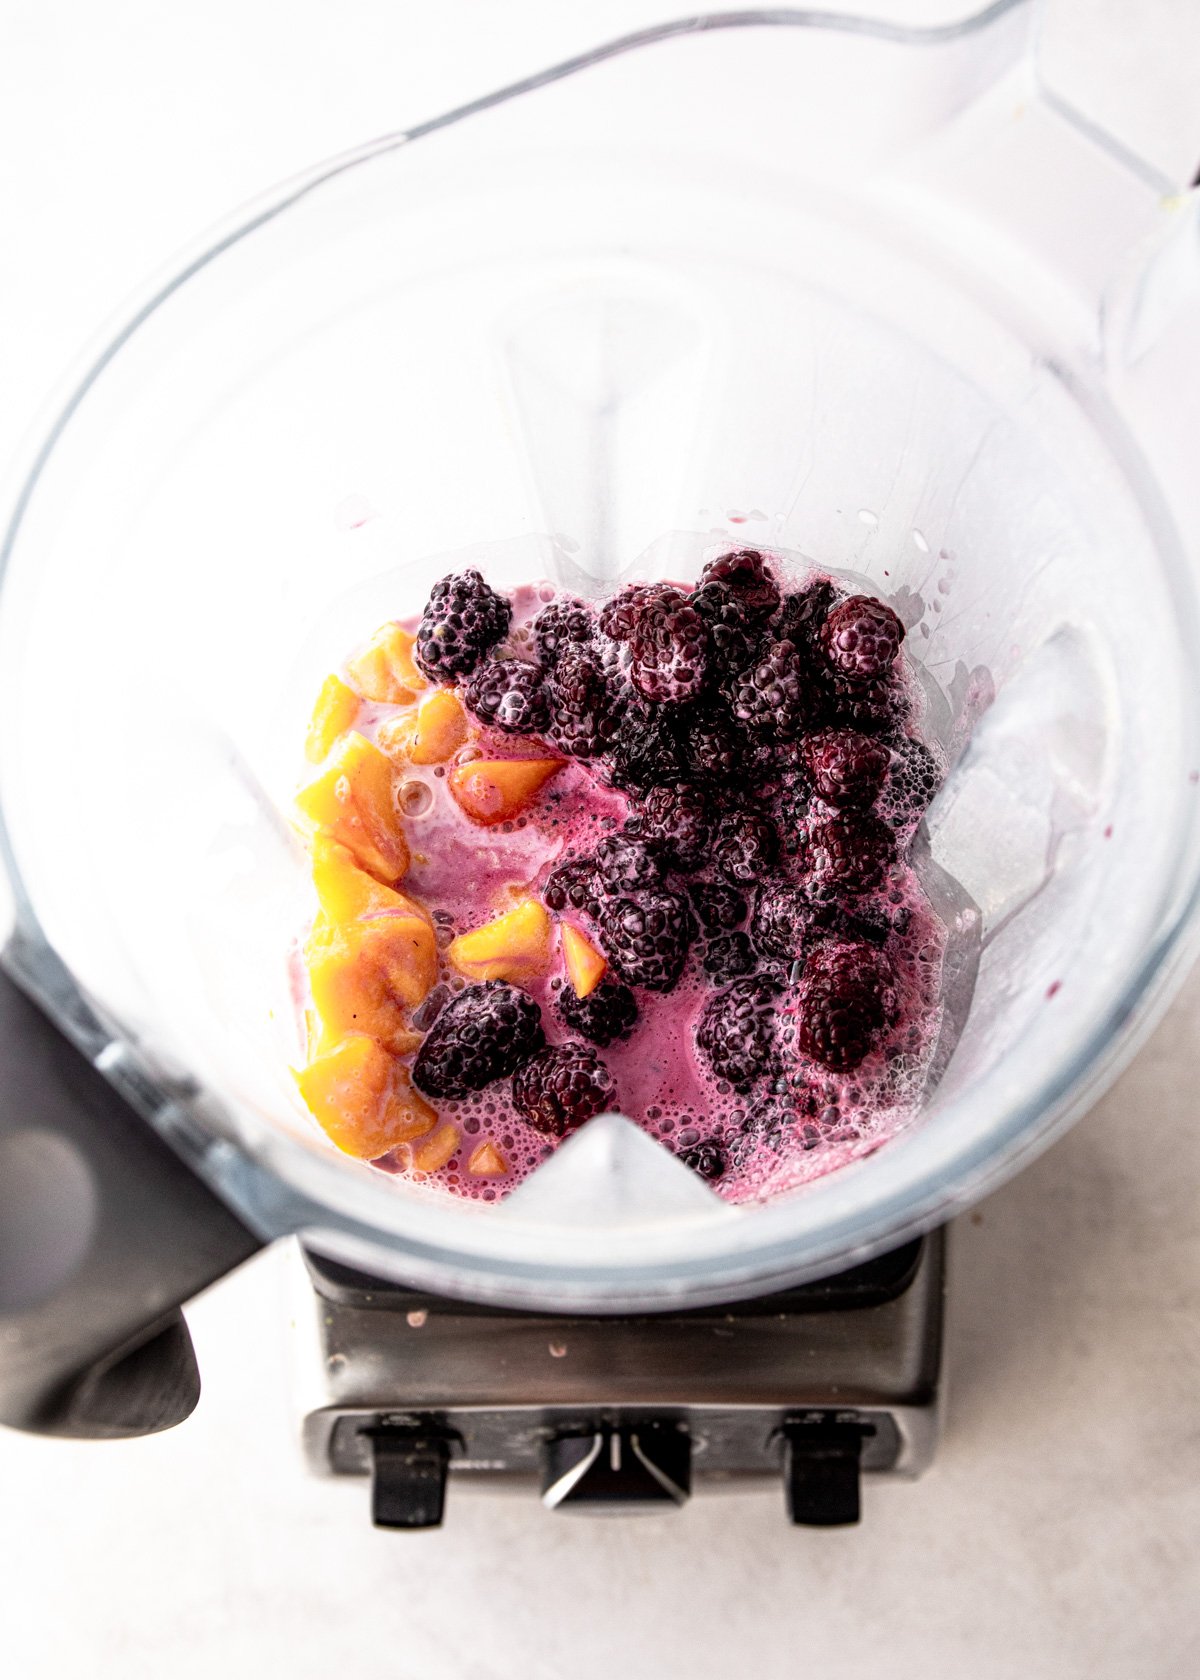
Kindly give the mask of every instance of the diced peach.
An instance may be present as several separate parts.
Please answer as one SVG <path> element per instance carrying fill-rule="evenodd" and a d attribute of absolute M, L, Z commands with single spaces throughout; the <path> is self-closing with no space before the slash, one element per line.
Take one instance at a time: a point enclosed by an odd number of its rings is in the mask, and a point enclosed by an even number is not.
<path fill-rule="evenodd" d="M 446 952 L 449 963 L 468 979 L 481 980 L 499 979 L 517 982 L 545 974 L 550 966 L 550 917 L 544 906 L 537 899 L 529 899 L 485 925 L 452 940 Z"/>
<path fill-rule="evenodd" d="M 451 689 L 439 688 L 423 698 L 418 707 L 410 757 L 413 763 L 424 765 L 443 763 L 462 745 L 467 736 L 468 720 L 459 697 Z"/>
<path fill-rule="evenodd" d="M 468 1160 L 468 1172 L 476 1176 L 500 1176 L 506 1174 L 509 1169 L 507 1161 L 497 1146 L 490 1140 L 485 1140 L 476 1147 Z"/>
<path fill-rule="evenodd" d="M 306 756 L 313 764 L 322 763 L 335 742 L 353 723 L 359 707 L 359 697 L 335 674 L 331 674 L 322 686 L 312 714 L 306 741 Z"/>
<path fill-rule="evenodd" d="M 452 794 L 465 813 L 485 827 L 509 820 L 526 808 L 549 779 L 564 767 L 564 761 L 557 759 L 531 759 L 514 760 L 475 760 L 455 767 L 449 774 L 448 781 Z"/>
<path fill-rule="evenodd" d="M 379 629 L 363 651 L 348 663 L 347 668 L 352 681 L 364 698 L 376 702 L 403 705 L 413 702 L 417 691 L 425 686 L 425 681 L 416 668 L 410 655 L 415 638 L 398 624 L 388 623 Z"/>
<path fill-rule="evenodd" d="M 435 1172 L 447 1163 L 457 1150 L 461 1140 L 458 1128 L 446 1121 L 434 1132 L 415 1146 L 412 1152 L 412 1164 L 417 1170 L 428 1173 Z"/>
<path fill-rule="evenodd" d="M 569 979 L 576 994 L 581 999 L 587 997 L 598 985 L 607 968 L 606 959 L 599 953 L 582 932 L 571 924 L 563 922 L 560 931 L 564 962 Z"/>
<path fill-rule="evenodd" d="M 416 728 L 416 707 L 407 707 L 382 721 L 376 727 L 376 741 L 381 750 L 391 759 L 403 764 L 411 761 Z"/>
<path fill-rule="evenodd" d="M 368 872 L 387 884 L 402 878 L 408 867 L 409 852 L 393 796 L 395 770 L 387 756 L 356 732 L 343 737 L 322 773 L 297 794 L 297 807 L 314 826 L 345 846 Z"/>
<path fill-rule="evenodd" d="M 326 1036 L 365 1032 L 399 1055 L 415 1047 L 409 1014 L 426 997 L 437 979 L 437 950 L 432 926 L 422 916 L 406 912 L 385 912 L 338 927 L 319 917 L 305 946 L 312 1002 Z"/>
<path fill-rule="evenodd" d="M 384 914 L 405 914 L 417 916 L 428 922 L 430 918 L 425 908 L 406 895 L 380 882 L 360 867 L 349 850 L 324 834 L 317 834 L 312 843 L 312 874 L 320 907 L 332 924 L 341 925 L 366 917 Z"/>
<path fill-rule="evenodd" d="M 364 1160 L 375 1160 L 397 1146 L 431 1131 L 438 1115 L 411 1089 L 406 1072 L 385 1049 L 364 1033 L 348 1035 L 331 1045 L 295 1075 L 303 1099 L 332 1142 L 346 1153 Z"/>

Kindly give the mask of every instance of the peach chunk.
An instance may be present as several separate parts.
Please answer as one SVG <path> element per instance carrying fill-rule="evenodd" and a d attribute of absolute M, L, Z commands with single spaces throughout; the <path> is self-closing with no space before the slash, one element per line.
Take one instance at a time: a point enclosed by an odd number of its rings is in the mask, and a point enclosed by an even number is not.
<path fill-rule="evenodd" d="M 426 696 L 419 704 L 410 755 L 411 762 L 422 765 L 444 763 L 463 743 L 467 737 L 468 722 L 462 703 L 452 690 L 440 687 Z"/>
<path fill-rule="evenodd" d="M 564 761 L 557 759 L 531 759 L 514 760 L 475 760 L 455 767 L 450 773 L 448 780 L 452 794 L 463 811 L 476 822 L 488 826 L 509 820 L 525 809 L 548 780 L 564 767 Z"/>
<path fill-rule="evenodd" d="M 365 1034 L 355 1033 L 338 1040 L 295 1075 L 302 1098 L 333 1143 L 348 1154 L 364 1160 L 374 1160 L 401 1144 L 431 1131 L 438 1115 L 411 1089 L 406 1072 L 379 1044 Z"/>
<path fill-rule="evenodd" d="M 392 759 L 402 764 L 410 762 L 416 729 L 416 707 L 408 707 L 377 723 L 375 735 L 376 741 L 381 750 Z"/>
<path fill-rule="evenodd" d="M 323 772 L 297 794 L 297 808 L 317 828 L 345 846 L 369 873 L 386 883 L 397 881 L 408 869 L 409 852 L 393 797 L 394 769 L 389 758 L 357 732 L 347 735 L 336 748 Z"/>
<path fill-rule="evenodd" d="M 409 1022 L 409 1013 L 427 996 L 437 978 L 437 951 L 432 925 L 417 913 L 385 912 L 337 928 L 319 917 L 305 946 L 312 1003 L 326 1036 L 365 1032 L 399 1055 L 413 1050 L 419 1040 Z"/>
<path fill-rule="evenodd" d="M 430 918 L 422 905 L 390 886 L 384 885 L 360 867 L 349 850 L 327 836 L 318 833 L 312 843 L 312 875 L 320 907 L 332 924 L 344 924 L 365 917 L 386 914 L 414 914 L 428 922 Z"/>
<path fill-rule="evenodd" d="M 476 1176 L 501 1176 L 509 1171 L 508 1163 L 501 1151 L 491 1140 L 485 1140 L 476 1147 L 468 1161 L 468 1172 Z"/>
<path fill-rule="evenodd" d="M 335 742 L 352 724 L 358 711 L 359 697 L 335 674 L 331 674 L 323 684 L 313 711 L 306 739 L 306 756 L 310 762 L 316 764 L 322 762 Z"/>
<path fill-rule="evenodd" d="M 564 962 L 572 987 L 579 998 L 585 998 L 596 988 L 606 971 L 607 962 L 580 930 L 565 921 L 561 926 L 561 939 Z"/>
<path fill-rule="evenodd" d="M 453 939 L 446 952 L 449 963 L 467 978 L 480 981 L 496 979 L 520 982 L 546 973 L 550 962 L 550 917 L 544 906 L 536 899 L 529 899 L 483 926 Z"/>
<path fill-rule="evenodd" d="M 404 705 L 413 702 L 417 690 L 427 685 L 412 660 L 411 652 L 415 638 L 396 623 L 387 623 L 378 630 L 362 652 L 346 665 L 351 679 L 363 697 L 374 702 Z"/>
<path fill-rule="evenodd" d="M 439 1126 L 437 1130 L 414 1147 L 412 1153 L 412 1166 L 422 1172 L 431 1173 L 438 1170 L 448 1162 L 459 1146 L 461 1140 L 458 1128 L 447 1121 Z"/>

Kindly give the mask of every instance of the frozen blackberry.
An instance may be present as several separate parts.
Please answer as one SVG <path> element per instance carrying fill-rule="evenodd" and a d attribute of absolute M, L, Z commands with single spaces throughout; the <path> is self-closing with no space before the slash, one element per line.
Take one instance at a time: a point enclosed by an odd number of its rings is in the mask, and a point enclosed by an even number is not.
<path fill-rule="evenodd" d="M 605 1047 L 618 1040 L 628 1037 L 638 1018 L 638 1006 L 633 993 L 623 984 L 606 976 L 593 991 L 583 998 L 578 997 L 570 986 L 564 986 L 557 996 L 556 1009 L 566 1025 L 601 1047 Z"/>
<path fill-rule="evenodd" d="M 552 870 L 542 891 L 542 897 L 547 907 L 558 913 L 571 909 L 583 912 L 594 918 L 599 915 L 602 902 L 602 894 L 591 858 L 567 858 Z"/>
<path fill-rule="evenodd" d="M 683 1164 L 709 1182 L 716 1182 L 727 1173 L 729 1163 L 726 1153 L 717 1139 L 707 1138 L 679 1151 L 678 1158 Z"/>
<path fill-rule="evenodd" d="M 705 566 L 693 598 L 697 610 L 707 617 L 712 607 L 722 608 L 730 596 L 736 601 L 743 625 L 749 629 L 764 624 L 780 605 L 780 591 L 769 564 L 760 552 L 749 549 L 727 553 Z"/>
<path fill-rule="evenodd" d="M 560 654 L 569 644 L 586 644 L 592 639 L 596 628 L 596 615 L 586 603 L 573 596 L 565 595 L 551 601 L 539 611 L 532 624 L 532 636 L 539 660 L 545 668 L 550 669 L 556 664 Z"/>
<path fill-rule="evenodd" d="M 813 910 L 801 889 L 785 881 L 770 881 L 761 886 L 757 895 L 750 925 L 751 937 L 756 948 L 765 959 L 778 964 L 786 971 L 801 955 L 807 942 L 813 920 Z"/>
<path fill-rule="evenodd" d="M 604 838 L 597 847 L 592 860 L 594 878 L 604 893 L 612 897 L 657 884 L 661 879 L 661 864 L 644 843 L 624 835 L 611 835 Z"/>
<path fill-rule="evenodd" d="M 560 649 L 558 660 L 545 685 L 549 712 L 548 736 L 562 751 L 579 760 L 591 759 L 604 752 L 617 728 L 618 716 L 609 682 L 598 654 L 590 647 L 574 643 Z"/>
<path fill-rule="evenodd" d="M 815 578 L 793 593 L 784 597 L 774 623 L 775 634 L 781 638 L 790 640 L 810 659 L 819 653 L 819 635 L 826 618 L 838 599 L 838 593 L 832 581 L 826 578 Z"/>
<path fill-rule="evenodd" d="M 922 742 L 905 735 L 895 743 L 893 759 L 886 781 L 886 801 L 891 819 L 899 828 L 916 823 L 927 809 L 942 784 L 942 773 L 932 752 Z"/>
<path fill-rule="evenodd" d="M 599 623 L 602 633 L 617 642 L 627 642 L 631 637 L 642 612 L 651 601 L 665 590 L 672 595 L 677 593 L 671 586 L 658 583 L 627 585 L 600 609 Z"/>
<path fill-rule="evenodd" d="M 820 678 L 816 692 L 816 707 L 822 720 L 832 727 L 848 727 L 889 739 L 904 730 L 910 720 L 912 705 L 908 692 L 895 673 L 873 682 L 856 682 L 825 672 Z"/>
<path fill-rule="evenodd" d="M 689 895 L 701 925 L 710 932 L 730 931 L 739 927 L 746 918 L 747 904 L 742 894 L 721 882 L 701 882 L 690 885 Z"/>
<path fill-rule="evenodd" d="M 870 807 L 877 798 L 891 759 L 888 749 L 876 740 L 852 729 L 840 728 L 823 730 L 806 737 L 802 744 L 802 757 L 817 793 L 828 804 L 837 808 Z"/>
<path fill-rule="evenodd" d="M 791 641 L 781 640 L 765 644 L 759 651 L 753 664 L 728 682 L 727 691 L 734 720 L 762 738 L 787 741 L 795 738 L 814 711 L 812 686 L 800 652 Z"/>
<path fill-rule="evenodd" d="M 713 705 L 698 708 L 687 716 L 683 726 L 682 740 L 684 764 L 691 779 L 703 785 L 721 787 L 737 781 L 747 773 L 747 741 L 722 706 Z"/>
<path fill-rule="evenodd" d="M 509 602 L 490 588 L 477 570 L 470 569 L 443 577 L 433 587 L 417 631 L 414 656 L 421 670 L 434 682 L 448 682 L 471 673 L 485 653 L 506 635 L 512 617 Z"/>
<path fill-rule="evenodd" d="M 703 1010 L 696 1029 L 697 1046 L 718 1079 L 726 1081 L 737 1090 L 748 1090 L 757 1079 L 771 1075 L 776 1065 L 776 1003 L 780 988 L 766 976 L 753 976 L 736 981 L 726 990 L 713 996 Z"/>
<path fill-rule="evenodd" d="M 707 801 L 699 789 L 684 784 L 651 788 L 642 803 L 634 807 L 626 824 L 626 831 L 639 839 L 679 869 L 687 871 L 697 868 L 705 861 L 711 834 L 711 815 Z"/>
<path fill-rule="evenodd" d="M 639 792 L 667 783 L 679 782 L 682 775 L 680 743 L 670 721 L 658 711 L 632 705 L 625 714 L 611 744 L 609 755 L 609 772 L 612 782 L 618 787 Z"/>
<path fill-rule="evenodd" d="M 549 722 L 549 709 L 543 683 L 544 672 L 541 666 L 515 659 L 490 659 L 482 662 L 463 685 L 463 695 L 466 705 L 480 721 L 510 733 L 535 735 L 544 732 Z"/>
<path fill-rule="evenodd" d="M 769 819 L 759 814 L 745 811 L 735 811 L 724 814 L 718 823 L 713 845 L 713 858 L 722 876 L 736 886 L 748 886 L 760 881 L 775 862 L 778 854 L 778 839 L 775 827 Z"/>
<path fill-rule="evenodd" d="M 820 643 L 826 661 L 834 673 L 852 682 L 870 682 L 886 675 L 895 661 L 905 634 L 904 626 L 894 611 L 883 602 L 869 596 L 857 595 L 842 601 L 829 612 L 821 628 Z"/>
<path fill-rule="evenodd" d="M 544 1038 L 539 1008 L 530 996 L 507 982 L 495 980 L 469 986 L 444 1006 L 418 1050 L 412 1069 L 413 1084 L 427 1097 L 451 1099 L 462 1097 L 512 1073 L 543 1044 Z"/>
<path fill-rule="evenodd" d="M 731 980 L 751 973 L 757 966 L 756 953 L 747 934 L 743 932 L 732 932 L 718 935 L 709 939 L 705 947 L 702 962 L 705 973 L 718 983 L 724 984 Z"/>
<path fill-rule="evenodd" d="M 808 960 L 796 997 L 797 1043 L 802 1053 L 834 1072 L 846 1072 L 859 1065 L 872 1050 L 894 1007 L 890 970 L 881 954 L 862 943 L 817 946 Z"/>
<path fill-rule="evenodd" d="M 809 898 L 815 902 L 867 892 L 879 885 L 895 854 L 895 836 L 890 828 L 869 813 L 848 811 L 826 821 L 809 823 L 801 836 L 797 859 L 802 881 Z"/>
<path fill-rule="evenodd" d="M 687 901 L 675 891 L 662 887 L 642 890 L 635 895 L 624 896 L 607 905 L 601 917 L 601 933 L 604 950 L 615 973 L 627 983 L 658 991 L 671 991 L 680 976 L 695 927 Z"/>
<path fill-rule="evenodd" d="M 681 591 L 663 587 L 647 598 L 634 618 L 628 638 L 630 658 L 629 675 L 634 687 L 646 698 L 656 703 L 677 703 L 692 698 L 702 688 L 707 672 L 708 646 L 705 624 Z"/>
<path fill-rule="evenodd" d="M 577 1042 L 568 1042 L 562 1045 L 543 1048 L 525 1063 L 512 1078 L 513 1108 L 536 1130 L 548 1136 L 561 1137 L 598 1113 L 613 1107 L 616 1097 L 611 1073 L 591 1046 Z"/>

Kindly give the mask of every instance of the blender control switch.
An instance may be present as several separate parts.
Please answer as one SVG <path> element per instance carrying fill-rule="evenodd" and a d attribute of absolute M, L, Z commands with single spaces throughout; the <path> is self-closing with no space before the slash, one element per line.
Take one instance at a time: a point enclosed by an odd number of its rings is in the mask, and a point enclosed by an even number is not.
<path fill-rule="evenodd" d="M 683 1505 L 690 1493 L 691 1442 L 685 1430 L 673 1423 L 650 1422 L 600 1426 L 583 1432 L 563 1434 L 547 1440 L 544 1450 L 542 1502 L 547 1508 L 625 1514 L 641 1511 L 660 1511 Z"/>
<path fill-rule="evenodd" d="M 379 1528 L 416 1530 L 438 1527 L 442 1524 L 450 1453 L 449 1439 L 435 1432 L 380 1428 L 366 1431 L 371 1445 L 371 1512 L 373 1525 Z"/>
<path fill-rule="evenodd" d="M 860 1519 L 860 1460 L 864 1437 L 875 1432 L 869 1424 L 824 1414 L 790 1420 L 783 1426 L 785 1495 L 788 1518 L 795 1525 L 825 1527 L 857 1524 Z"/>

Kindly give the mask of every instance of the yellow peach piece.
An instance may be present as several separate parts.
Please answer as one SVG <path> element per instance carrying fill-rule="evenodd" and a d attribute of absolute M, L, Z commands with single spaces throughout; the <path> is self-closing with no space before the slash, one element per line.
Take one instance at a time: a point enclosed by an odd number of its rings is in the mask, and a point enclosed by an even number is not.
<path fill-rule="evenodd" d="M 323 684 L 313 711 L 306 739 L 306 756 L 311 763 L 318 764 L 324 760 L 334 743 L 353 723 L 358 711 L 359 697 L 335 674 L 331 674 Z"/>
<path fill-rule="evenodd" d="M 347 671 L 362 697 L 372 701 L 400 705 L 410 704 L 425 683 L 413 663 L 411 654 L 414 638 L 398 624 L 388 623 L 379 629 L 361 653 L 348 662 Z"/>
<path fill-rule="evenodd" d="M 367 1033 L 398 1055 L 415 1048 L 409 1014 L 427 996 L 437 978 L 437 950 L 432 926 L 419 915 L 401 912 L 375 915 L 338 928 L 319 918 L 305 946 L 312 1003 L 325 1035 L 336 1037 L 350 1033 Z"/>
<path fill-rule="evenodd" d="M 440 687 L 426 696 L 419 704 L 410 756 L 413 763 L 424 765 L 443 763 L 462 745 L 467 736 L 468 720 L 461 702 L 452 690 Z"/>
<path fill-rule="evenodd" d="M 579 998 L 586 998 L 598 985 L 608 966 L 605 958 L 599 953 L 582 932 L 571 924 L 564 922 L 561 926 L 561 940 L 564 962 L 572 987 Z"/>
<path fill-rule="evenodd" d="M 430 1173 L 435 1172 L 447 1163 L 459 1147 L 460 1135 L 458 1128 L 447 1121 L 412 1149 L 412 1165 L 419 1171 Z"/>
<path fill-rule="evenodd" d="M 485 1140 L 476 1147 L 468 1160 L 468 1172 L 476 1176 L 500 1176 L 506 1174 L 509 1169 L 507 1161 L 498 1147 L 490 1140 Z"/>
<path fill-rule="evenodd" d="M 489 826 L 511 819 L 527 807 L 547 781 L 564 767 L 564 761 L 556 759 L 522 759 L 518 760 L 476 760 L 454 767 L 448 778 L 451 793 L 466 814 L 481 825 Z"/>
<path fill-rule="evenodd" d="M 331 924 L 345 924 L 361 918 L 386 914 L 416 915 L 429 923 L 429 913 L 414 900 L 390 886 L 384 885 L 360 867 L 348 849 L 325 835 L 317 833 L 312 842 L 312 876 L 320 907 Z"/>
<path fill-rule="evenodd" d="M 377 725 L 375 733 L 377 745 L 390 758 L 402 764 L 410 762 L 416 729 L 416 712 L 414 707 L 407 708 L 383 720 Z"/>
<path fill-rule="evenodd" d="M 467 978 L 479 981 L 497 979 L 517 982 L 545 974 L 550 966 L 550 917 L 544 906 L 536 899 L 528 899 L 485 925 L 452 940 L 446 951 L 448 963 Z"/>
<path fill-rule="evenodd" d="M 383 882 L 391 883 L 402 877 L 408 868 L 409 852 L 393 796 L 395 771 L 389 758 L 357 732 L 345 736 L 335 749 L 322 773 L 297 794 L 297 807 L 312 825 L 346 847 L 363 868 Z"/>
<path fill-rule="evenodd" d="M 336 1041 L 295 1075 L 303 1099 L 332 1142 L 346 1153 L 364 1160 L 375 1160 L 397 1146 L 427 1133 L 436 1124 L 437 1114 L 411 1089 L 405 1070 L 373 1039 L 359 1032 Z"/>

